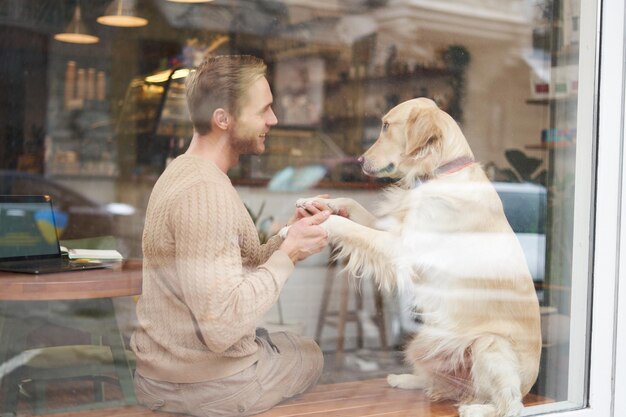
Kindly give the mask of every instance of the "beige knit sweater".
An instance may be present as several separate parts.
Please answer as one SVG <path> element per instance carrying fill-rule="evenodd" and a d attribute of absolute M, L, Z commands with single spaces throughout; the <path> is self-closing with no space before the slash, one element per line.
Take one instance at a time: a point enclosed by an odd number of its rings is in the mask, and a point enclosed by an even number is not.
<path fill-rule="evenodd" d="M 255 225 L 227 176 L 208 160 L 196 156 L 182 155 L 171 163 L 156 183 L 149 200 L 143 235 L 143 291 L 137 306 L 139 325 L 131 339 L 131 346 L 137 357 L 137 372 L 148 378 L 178 383 L 200 382 L 232 375 L 256 362 L 255 326 L 275 302 L 294 265 L 286 253 L 277 249 L 283 240 L 276 236 L 264 245 L 260 244 Z"/>

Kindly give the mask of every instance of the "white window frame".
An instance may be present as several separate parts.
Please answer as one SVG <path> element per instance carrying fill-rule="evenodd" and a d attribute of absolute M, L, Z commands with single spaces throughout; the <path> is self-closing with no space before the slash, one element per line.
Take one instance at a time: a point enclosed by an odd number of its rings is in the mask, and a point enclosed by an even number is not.
<path fill-rule="evenodd" d="M 624 122 L 625 108 L 624 104 L 625 78 L 624 66 L 625 52 L 625 24 L 626 10 L 624 0 L 607 0 L 602 2 L 600 34 L 600 59 L 598 107 L 598 130 L 595 241 L 593 275 L 593 294 L 589 394 L 589 408 L 571 415 L 590 416 L 626 416 L 624 396 L 626 391 L 624 357 L 626 323 L 624 318 L 626 298 L 624 286 L 619 287 L 620 267 L 620 260 L 624 259 L 621 248 L 626 248 L 625 235 L 621 220 L 625 211 L 624 199 Z"/>
<path fill-rule="evenodd" d="M 617 179 L 621 181 L 617 189 L 622 193 L 618 197 L 619 208 L 618 215 L 619 217 L 614 229 L 620 234 L 617 238 L 615 275 L 617 279 L 615 285 L 616 302 L 615 315 L 615 349 L 613 357 L 613 379 L 614 383 L 612 387 L 613 399 L 612 408 L 613 416 L 626 416 L 626 399 L 623 395 L 626 391 L 626 269 L 622 266 L 626 265 L 626 222 L 621 222 L 621 219 L 626 219 L 626 130 L 625 126 L 626 114 L 626 23 L 626 1 L 620 0 L 615 8 L 614 24 L 616 29 L 614 44 L 608 46 L 613 47 L 616 53 L 609 65 L 614 64 L 612 76 L 617 83 L 615 87 L 613 101 L 616 104 L 610 119 L 615 137 L 619 143 L 619 147 L 616 147 L 619 169 Z"/>
<path fill-rule="evenodd" d="M 626 43 L 625 23 L 626 9 L 624 0 L 608 0 L 596 2 L 581 0 L 581 24 L 578 123 L 578 137 L 597 137 L 597 147 L 590 141 L 579 140 L 577 144 L 576 181 L 572 299 L 572 317 L 570 363 L 569 398 L 576 399 L 588 389 L 588 402 L 583 409 L 557 411 L 576 404 L 561 403 L 528 408 L 524 414 L 546 413 L 561 417 L 589 417 L 626 416 L 626 284 L 621 286 L 619 278 L 626 279 L 626 275 L 620 267 L 626 260 L 626 225 L 620 221 L 626 212 L 626 173 L 623 166 L 626 159 L 624 120 L 626 116 L 625 96 L 626 86 L 626 73 L 624 67 Z M 585 351 L 590 348 L 589 364 L 581 369 Z M 592 272 L 590 286 L 584 276 Z M 589 291 L 592 295 L 592 305 L 587 305 Z M 591 174 L 595 165 L 596 171 L 595 183 Z M 591 328 L 585 325 L 590 318 Z M 594 195 L 595 188 L 595 202 L 589 198 Z"/>

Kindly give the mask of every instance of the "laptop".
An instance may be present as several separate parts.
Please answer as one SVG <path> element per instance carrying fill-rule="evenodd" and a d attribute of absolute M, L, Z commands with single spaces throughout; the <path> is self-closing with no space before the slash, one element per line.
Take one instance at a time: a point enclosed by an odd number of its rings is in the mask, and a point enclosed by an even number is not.
<path fill-rule="evenodd" d="M 58 228 L 55 218 L 51 198 L 46 195 L 25 196 L 19 195 L 0 195 L 0 270 L 5 271 L 41 274 L 100 268 L 105 268 L 107 264 L 72 262 L 62 256 L 58 238 Z"/>

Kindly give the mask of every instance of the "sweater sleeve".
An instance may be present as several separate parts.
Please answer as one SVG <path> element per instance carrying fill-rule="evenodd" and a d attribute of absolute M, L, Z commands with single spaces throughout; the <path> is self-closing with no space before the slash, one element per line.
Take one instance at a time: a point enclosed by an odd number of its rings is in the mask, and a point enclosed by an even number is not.
<path fill-rule="evenodd" d="M 284 239 L 277 235 L 275 235 L 268 240 L 265 244 L 260 245 L 260 255 L 259 260 L 260 258 L 260 264 L 266 262 L 273 253 L 278 250 Z"/>
<path fill-rule="evenodd" d="M 235 191 L 225 186 L 213 183 L 203 183 L 180 196 L 172 213 L 176 252 L 176 267 L 183 297 L 193 316 L 205 344 L 212 351 L 222 353 L 246 335 L 253 333 L 257 323 L 277 300 L 283 286 L 294 266 L 287 254 L 279 250 L 273 252 L 264 263 L 252 270 L 243 268 L 239 243 L 242 220 L 238 209 Z"/>

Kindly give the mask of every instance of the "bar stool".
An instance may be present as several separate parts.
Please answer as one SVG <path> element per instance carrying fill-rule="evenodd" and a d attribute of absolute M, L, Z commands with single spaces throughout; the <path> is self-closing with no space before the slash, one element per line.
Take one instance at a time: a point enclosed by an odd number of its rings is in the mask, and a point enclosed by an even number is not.
<path fill-rule="evenodd" d="M 351 274 L 346 270 L 336 273 L 337 266 L 345 267 L 346 261 L 340 264 L 335 260 L 331 258 L 328 263 L 323 293 L 317 325 L 315 340 L 321 346 L 321 337 L 323 329 L 326 325 L 337 328 L 337 339 L 335 359 L 338 365 L 342 364 L 344 349 L 346 324 L 353 321 L 357 327 L 357 345 L 359 349 L 363 348 L 363 324 L 358 313 L 363 310 L 363 296 L 360 290 L 353 285 L 350 285 Z M 387 342 L 384 315 L 383 297 L 374 280 L 366 280 L 373 285 L 373 292 L 376 315 L 372 319 L 378 330 L 381 349 L 387 349 Z M 339 294 L 339 311 L 329 311 L 329 304 L 333 291 L 333 284 L 337 278 L 341 280 L 341 286 Z M 350 292 L 353 292 L 355 299 L 355 309 L 348 311 Z"/>

